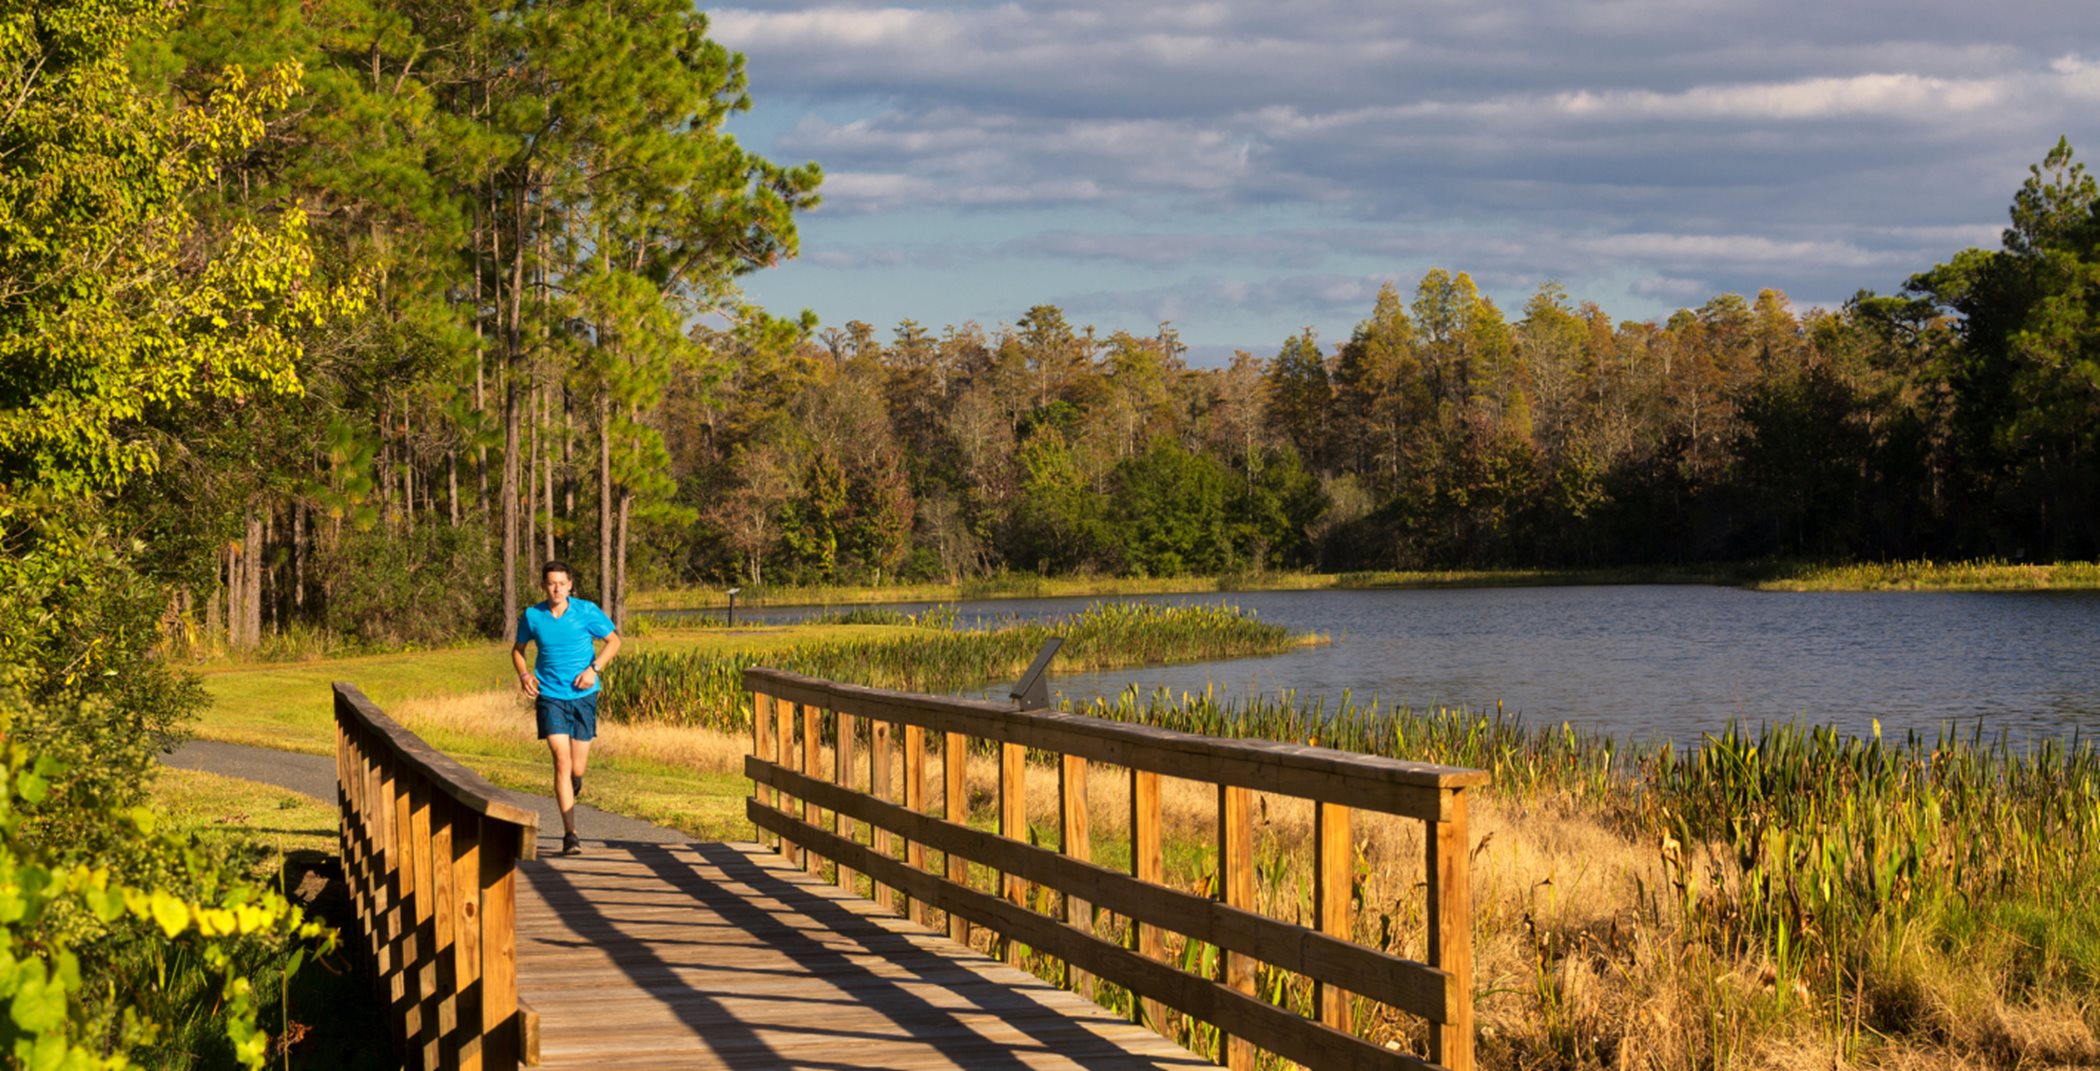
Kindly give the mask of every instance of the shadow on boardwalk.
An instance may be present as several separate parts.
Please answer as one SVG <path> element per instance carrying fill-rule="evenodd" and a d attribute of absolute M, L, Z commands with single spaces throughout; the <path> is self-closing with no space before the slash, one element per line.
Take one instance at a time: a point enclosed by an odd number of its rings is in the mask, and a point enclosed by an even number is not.
<path fill-rule="evenodd" d="M 1212 1065 L 1078 997 L 969 950 L 790 867 L 775 852 L 749 844 L 663 844 L 596 842 L 583 857 L 544 859 L 523 865 L 518 922 L 520 992 L 541 1014 L 542 1057 L 546 1067 L 789 1067 L 841 1071 L 851 1068 L 1123 1069 Z"/>

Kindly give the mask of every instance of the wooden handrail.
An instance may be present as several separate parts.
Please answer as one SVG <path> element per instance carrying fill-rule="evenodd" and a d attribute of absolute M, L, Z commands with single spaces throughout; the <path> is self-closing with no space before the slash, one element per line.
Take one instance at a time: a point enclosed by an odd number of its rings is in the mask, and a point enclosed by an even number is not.
<path fill-rule="evenodd" d="M 1013 959 L 1022 944 L 1065 962 L 1066 984 L 1086 994 L 1097 977 L 1129 989 L 1142 1020 L 1161 1026 L 1164 1004 L 1221 1029 L 1227 1066 L 1251 1068 L 1257 1047 L 1309 1067 L 1473 1067 L 1471 918 L 1465 791 L 1489 782 L 1487 772 L 1271 742 L 1221 739 L 1052 711 L 1018 711 L 1002 704 L 866 688 L 767 669 L 749 669 L 743 683 L 754 695 L 754 752 L 744 766 L 755 787 L 746 814 L 813 874 L 829 859 L 847 889 L 864 873 L 881 904 L 905 895 L 913 918 L 928 922 L 928 908 L 946 912 L 950 935 L 964 940 L 973 924 L 1001 934 Z M 1412 961 L 1351 941 L 1351 814 L 1358 808 L 1412 817 L 1426 824 L 1428 963 Z M 1314 924 L 1307 928 L 1256 911 L 1252 803 L 1256 791 L 1314 800 Z M 1163 883 L 1160 776 L 1210 782 L 1217 790 L 1219 878 L 1213 898 Z M 1128 874 L 1091 861 L 1085 785 L 1089 761 L 1124 767 L 1131 781 L 1131 866 Z M 1350 1029 L 1351 994 L 1414 1014 L 1431 1024 L 1428 1060 L 1361 1041 Z M 1052 754 L 1058 783 L 1060 838 L 1056 850 L 1029 844 L 1024 805 L 1029 752 Z M 968 825 L 964 757 L 973 739 L 998 745 L 997 833 Z M 1257 963 L 1304 976 L 1315 983 L 1314 1019 L 1270 1003 L 1253 992 Z M 1195 976 L 1163 961 L 1165 931 L 1218 948 L 1217 978 Z M 943 814 L 930 814 L 926 801 L 926 734 L 942 733 Z M 1096 909 L 1127 918 L 1134 948 L 1095 935 Z M 1056 916 L 1028 907 L 1030 885 L 1058 893 Z M 972 864 L 1001 875 L 991 891 L 968 880 Z M 894 785 L 889 751 L 901 739 L 903 786 Z M 864 719 L 871 755 L 859 759 L 853 741 Z M 821 743 L 835 740 L 831 769 L 823 769 Z M 946 858 L 930 868 L 928 849 Z"/>
<path fill-rule="evenodd" d="M 509 800 L 486 780 L 434 749 L 382 713 L 354 685 L 334 684 L 341 843 L 345 874 L 391 1032 L 404 1067 L 505 1071 L 536 1061 L 529 1029 L 532 1012 L 517 999 L 515 917 L 517 863 L 535 857 L 538 814 Z"/>

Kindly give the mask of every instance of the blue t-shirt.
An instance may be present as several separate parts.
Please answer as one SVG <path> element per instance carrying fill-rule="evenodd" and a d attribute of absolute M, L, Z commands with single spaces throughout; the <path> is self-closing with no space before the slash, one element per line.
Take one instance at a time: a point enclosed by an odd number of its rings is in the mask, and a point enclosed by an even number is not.
<path fill-rule="evenodd" d="M 592 601 L 571 597 L 560 618 L 551 614 L 545 601 L 526 608 L 517 622 L 516 644 L 538 643 L 534 669 L 542 696 L 558 699 L 574 699 L 597 693 L 600 685 L 596 680 L 588 690 L 577 690 L 572 683 L 591 663 L 596 653 L 592 639 L 610 637 L 616 630 L 614 623 Z"/>

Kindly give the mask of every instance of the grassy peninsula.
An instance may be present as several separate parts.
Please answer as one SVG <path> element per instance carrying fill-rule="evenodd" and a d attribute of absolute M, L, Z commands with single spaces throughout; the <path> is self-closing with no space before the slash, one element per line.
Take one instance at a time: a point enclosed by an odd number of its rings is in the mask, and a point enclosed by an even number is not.
<path fill-rule="evenodd" d="M 1922 560 L 1864 563 L 1747 562 L 1589 569 L 1539 569 L 1535 568 L 1365 571 L 1326 573 L 1280 571 L 1173 577 L 999 575 L 953 583 L 909 583 L 874 585 L 785 585 L 742 588 L 736 599 L 738 607 L 805 606 L 846 606 L 876 603 L 927 603 L 971 600 L 1140 596 L 1224 592 L 1658 584 L 1701 584 L 1750 587 L 1773 591 L 1977 591 L 2100 590 L 2100 562 L 2019 563 L 1988 559 L 1954 562 Z M 729 602 L 722 589 L 668 588 L 638 592 L 633 605 L 644 611 L 721 611 Z"/>

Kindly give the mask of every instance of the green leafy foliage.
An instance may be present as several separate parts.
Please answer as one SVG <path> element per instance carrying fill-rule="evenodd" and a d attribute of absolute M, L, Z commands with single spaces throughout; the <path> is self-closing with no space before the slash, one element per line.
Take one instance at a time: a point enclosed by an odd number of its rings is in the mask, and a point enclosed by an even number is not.
<path fill-rule="evenodd" d="M 297 63 L 272 65 L 253 79 L 238 66 L 217 71 L 183 102 L 145 92 L 133 80 L 125 56 L 164 31 L 171 7 L 118 1 L 0 7 L 0 202 L 0 585 L 0 997 L 10 1012 L 0 1027 L 0 1060 L 26 1068 L 262 1066 L 269 1040 L 257 1021 L 269 981 L 324 938 L 322 929 L 248 875 L 246 861 L 157 830 L 141 798 L 150 765 L 202 698 L 196 681 L 176 674 L 152 653 L 170 597 L 154 571 L 180 569 L 143 540 L 163 520 L 122 497 L 163 473 L 171 457 L 186 463 L 206 437 L 184 422 L 298 393 L 303 333 L 359 304 L 355 291 L 313 284 L 314 256 L 301 210 L 209 222 L 193 211 L 192 196 L 262 137 L 265 112 L 288 101 L 300 75 Z"/>
<path fill-rule="evenodd" d="M 65 712 L 27 703 L 12 682 L 0 694 L 0 936 L 0 999 L 9 1005 L 0 1040 L 10 1065 L 25 1068 L 171 1068 L 204 1064 L 260 1068 L 268 1054 L 268 1037 L 258 1024 L 264 994 L 276 973 L 296 970 L 308 950 L 332 945 L 334 935 L 275 892 L 244 876 L 236 861 L 198 843 L 157 832 L 152 811 L 140 806 L 117 808 L 101 800 L 88 818 L 122 833 L 122 848 L 102 849 L 50 836 L 52 828 L 80 828 L 82 817 L 83 801 L 55 790 L 76 779 L 67 764 L 24 743 L 18 727 Z"/>
<path fill-rule="evenodd" d="M 197 396 L 238 400 L 253 392 L 297 391 L 298 331 L 356 303 L 355 295 L 308 285 L 313 266 L 303 211 L 285 211 L 269 226 L 241 223 L 220 234 L 200 235 L 184 197 L 214 177 L 225 155 L 253 144 L 263 133 L 263 112 L 287 101 L 301 74 L 295 63 L 250 76 L 238 67 L 224 69 L 198 106 L 179 108 L 137 89 L 124 59 L 130 45 L 161 28 L 165 5 L 140 3 L 13 6 L 0 19 L 0 89 L 12 103 L 0 118 L 0 311 L 0 480 L 18 491 L 36 485 L 69 492 L 111 486 L 158 465 L 158 453 L 130 429 Z"/>
<path fill-rule="evenodd" d="M 19 720 L 13 731 L 16 741 L 60 765 L 48 784 L 52 804 L 27 819 L 24 833 L 91 854 L 113 849 L 129 837 L 124 828 L 107 823 L 107 815 L 139 803 L 148 771 L 204 700 L 197 682 L 147 653 L 158 634 L 165 593 L 136 570 L 124 546 L 87 516 L 86 506 L 52 506 L 34 513 L 19 511 L 0 530 L 7 553 L 0 563 L 0 666 L 12 667 L 14 686 L 41 709 L 38 717 Z"/>
<path fill-rule="evenodd" d="M 313 568 L 330 578 L 322 625 L 329 633 L 354 640 L 367 649 L 390 649 L 408 646 L 439 646 L 456 638 L 493 632 L 500 627 L 493 619 L 500 605 L 491 585 L 499 565 L 484 540 L 473 530 L 428 524 L 407 532 L 387 531 L 348 532 L 316 556 Z"/>

